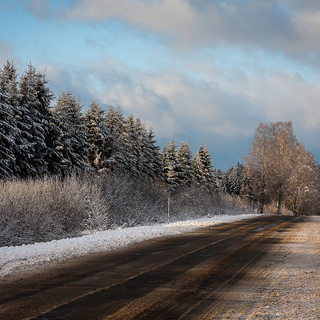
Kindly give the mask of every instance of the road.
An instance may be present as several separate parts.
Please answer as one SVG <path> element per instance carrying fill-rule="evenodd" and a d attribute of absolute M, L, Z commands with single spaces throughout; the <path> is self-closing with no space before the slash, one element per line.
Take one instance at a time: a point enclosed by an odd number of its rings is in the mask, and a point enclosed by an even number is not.
<path fill-rule="evenodd" d="M 238 315 L 248 315 L 265 294 L 264 290 L 270 280 L 263 275 L 268 264 L 268 256 L 276 249 L 278 244 L 290 240 L 295 231 L 307 218 L 302 217 L 270 216 L 262 216 L 257 218 L 201 229 L 194 232 L 182 235 L 153 240 L 118 251 L 90 255 L 35 274 L 0 284 L 0 319 L 122 319 L 243 319 Z"/>

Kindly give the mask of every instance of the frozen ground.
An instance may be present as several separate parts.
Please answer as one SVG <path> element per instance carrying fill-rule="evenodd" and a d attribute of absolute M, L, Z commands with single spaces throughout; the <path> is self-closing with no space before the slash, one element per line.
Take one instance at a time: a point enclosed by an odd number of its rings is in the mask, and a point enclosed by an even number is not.
<path fill-rule="evenodd" d="M 30 245 L 25 245 L 13 247 L 0 247 L 0 278 L 12 274 L 29 271 L 45 266 L 51 265 L 64 260 L 85 255 L 119 248 L 154 238 L 180 234 L 193 231 L 198 228 L 236 221 L 257 216 L 253 214 L 244 214 L 242 215 L 222 215 L 209 218 L 182 221 L 168 224 L 164 224 L 149 226 L 143 226 L 124 229 L 105 231 L 83 236 L 75 238 L 56 240 L 46 243 L 38 243 Z"/>
<path fill-rule="evenodd" d="M 270 255 L 264 265 L 260 265 L 262 271 L 259 281 L 256 282 L 257 287 L 260 287 L 260 302 L 254 307 L 252 312 L 249 317 L 245 317 L 245 319 L 275 319 L 320 320 L 320 217 L 310 217 L 304 222 L 299 224 L 298 229 L 293 232 L 288 232 L 286 236 Z"/>

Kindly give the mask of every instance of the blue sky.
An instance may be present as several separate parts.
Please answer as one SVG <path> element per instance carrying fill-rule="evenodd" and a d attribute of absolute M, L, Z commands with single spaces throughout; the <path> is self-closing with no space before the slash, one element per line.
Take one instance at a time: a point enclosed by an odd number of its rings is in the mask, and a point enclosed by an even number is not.
<path fill-rule="evenodd" d="M 30 62 L 40 71 L 46 70 L 49 86 L 57 96 L 64 90 L 69 90 L 80 96 L 85 108 L 95 99 L 106 110 L 109 105 L 120 106 L 126 116 L 132 113 L 154 129 L 160 145 L 174 137 L 178 143 L 188 141 L 194 153 L 202 142 L 208 144 L 214 166 L 224 169 L 240 160 L 248 151 L 257 125 L 261 122 L 292 121 L 297 138 L 319 159 L 320 147 L 318 140 L 320 133 L 320 2 L 309 0 L 135 0 L 10 0 L 0 0 L 0 66 L 8 59 L 16 64 L 20 76 Z"/>

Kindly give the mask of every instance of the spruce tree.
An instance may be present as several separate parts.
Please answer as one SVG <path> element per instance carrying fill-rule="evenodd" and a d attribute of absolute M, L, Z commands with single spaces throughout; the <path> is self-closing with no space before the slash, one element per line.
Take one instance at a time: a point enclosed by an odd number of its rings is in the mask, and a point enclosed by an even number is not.
<path fill-rule="evenodd" d="M 163 171 L 165 179 L 166 184 L 167 182 L 169 193 L 173 193 L 177 190 L 181 183 L 178 172 L 177 163 L 177 152 L 176 148 L 175 139 L 173 138 L 166 146 L 164 142 L 164 145 L 162 151 L 162 155 Z"/>
<path fill-rule="evenodd" d="M 142 157 L 139 141 L 138 134 L 134 117 L 132 114 L 126 119 L 124 126 L 123 138 L 121 140 L 123 144 L 124 155 L 125 161 L 125 169 L 131 174 L 135 175 L 136 177 L 140 177 L 144 176 L 143 168 Z"/>
<path fill-rule="evenodd" d="M 150 127 L 146 137 L 146 147 L 148 151 L 148 165 L 149 171 L 148 175 L 151 180 L 155 180 L 156 178 L 163 179 L 162 165 L 160 153 L 160 148 L 157 144 L 156 146 L 157 140 L 155 139 L 155 135 L 153 129 Z"/>
<path fill-rule="evenodd" d="M 10 169 L 13 175 L 17 177 L 21 176 L 21 163 L 23 166 L 27 166 L 27 162 L 25 165 L 19 158 L 20 154 L 29 149 L 28 146 L 28 142 L 25 138 L 24 132 L 28 130 L 28 126 L 24 124 L 21 117 L 23 108 L 19 106 L 20 101 L 19 100 L 18 84 L 16 66 L 8 61 L 0 72 L 0 87 L 4 95 L 2 97 L 3 102 L 11 107 L 12 113 L 12 125 L 15 129 L 14 137 L 14 141 L 11 145 L 11 149 L 14 156 L 15 161 L 9 161 Z"/>
<path fill-rule="evenodd" d="M 73 94 L 69 91 L 67 92 L 62 92 L 59 96 L 53 108 L 53 115 L 59 122 L 60 135 L 58 141 L 60 146 L 58 148 L 61 152 L 63 156 L 62 162 L 63 168 L 63 174 L 66 175 L 71 174 L 72 170 L 76 170 L 78 172 L 90 169 L 90 166 L 88 165 L 86 156 L 90 146 L 87 142 L 87 135 L 85 131 L 85 119 L 82 113 L 82 107 L 80 99 L 76 100 Z"/>
<path fill-rule="evenodd" d="M 204 149 L 202 142 L 198 150 L 195 154 L 194 159 L 194 170 L 196 181 L 199 185 L 205 186 L 206 188 L 210 190 L 214 187 L 213 178 L 213 172 L 212 168 L 210 155 L 207 147 L 206 145 Z"/>
<path fill-rule="evenodd" d="M 47 165 L 47 172 L 50 174 L 56 174 L 61 175 L 63 168 L 62 161 L 63 163 L 63 155 L 59 149 L 61 145 L 58 141 L 60 134 L 59 126 L 59 122 L 53 115 L 51 108 L 51 103 L 54 98 L 54 94 L 47 85 L 48 81 L 45 74 L 38 72 L 36 75 L 36 91 L 37 99 L 39 102 L 39 111 L 41 115 L 42 119 L 42 123 L 44 124 L 45 135 L 46 153 L 44 154 L 44 158 Z"/>
<path fill-rule="evenodd" d="M 112 144 L 111 137 L 107 129 L 106 114 L 104 110 L 94 101 L 90 105 L 88 110 L 85 113 L 85 118 L 86 126 L 85 130 L 87 134 L 87 141 L 89 145 L 88 152 L 87 156 L 89 164 L 93 167 L 98 171 L 100 171 L 106 168 L 108 159 L 110 156 L 110 149 Z"/>
<path fill-rule="evenodd" d="M 20 117 L 23 124 L 20 128 L 22 137 L 19 144 L 25 145 L 25 148 L 20 148 L 17 158 L 21 172 L 21 176 L 25 178 L 29 176 L 37 177 L 48 173 L 48 165 L 45 158 L 48 153 L 46 142 L 46 120 L 43 114 L 42 105 L 38 98 L 37 91 L 37 77 L 35 68 L 30 64 L 28 70 L 21 77 L 19 83 L 19 95 Z"/>
<path fill-rule="evenodd" d="M 12 107 L 5 102 L 5 96 L 2 91 L 2 89 L 0 86 L 0 177 L 12 178 L 14 175 L 12 168 L 15 161 L 14 150 L 14 146 L 15 142 L 14 138 L 16 134 L 16 130 L 13 116 L 13 112 Z"/>
<path fill-rule="evenodd" d="M 188 142 L 182 142 L 177 152 L 177 167 L 180 183 L 185 186 L 190 186 L 194 178 L 193 158 L 192 153 L 189 147 Z"/>
<path fill-rule="evenodd" d="M 107 129 L 111 137 L 111 143 L 108 156 L 108 160 L 106 164 L 106 170 L 111 172 L 116 171 L 125 171 L 127 167 L 126 164 L 126 148 L 124 139 L 125 125 L 125 120 L 123 115 L 119 107 L 115 111 L 111 105 L 107 113 L 106 119 Z"/>

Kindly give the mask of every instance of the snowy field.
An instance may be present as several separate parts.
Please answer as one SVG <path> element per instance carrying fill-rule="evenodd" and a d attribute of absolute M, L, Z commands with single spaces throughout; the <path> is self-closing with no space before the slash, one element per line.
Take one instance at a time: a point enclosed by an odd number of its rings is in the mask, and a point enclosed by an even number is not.
<path fill-rule="evenodd" d="M 190 232 L 199 228 L 211 226 L 223 223 L 228 223 L 258 216 L 254 214 L 243 214 L 241 215 L 221 215 L 210 218 L 205 218 L 194 220 L 188 220 L 166 224 L 162 224 L 150 226 L 142 226 L 124 229 L 104 231 L 82 236 L 83 237 L 56 240 L 46 243 L 38 243 L 13 247 L 0 247 L 0 277 L 34 270 L 45 266 L 52 265 L 67 259 L 84 256 L 88 254 L 101 252 L 125 247 L 129 245 L 151 239 Z"/>

